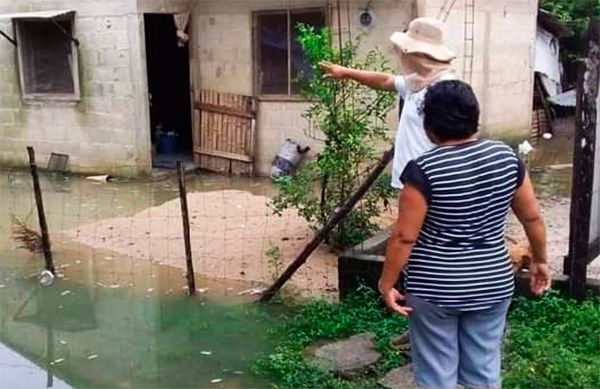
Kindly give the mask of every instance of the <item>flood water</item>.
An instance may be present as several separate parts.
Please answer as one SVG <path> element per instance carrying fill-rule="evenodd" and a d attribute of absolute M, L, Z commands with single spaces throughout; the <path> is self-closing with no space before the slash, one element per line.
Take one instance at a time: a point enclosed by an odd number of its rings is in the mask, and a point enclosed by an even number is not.
<path fill-rule="evenodd" d="M 43 259 L 22 249 L 16 250 L 11 239 L 11 216 L 15 215 L 38 228 L 29 175 L 22 172 L 1 172 L 0 177 L 0 374 L 3 383 L 22 388 L 112 387 L 198 387 L 233 388 L 268 387 L 269 383 L 253 375 L 250 368 L 257 355 L 272 350 L 273 344 L 267 330 L 279 320 L 280 312 L 254 303 L 254 297 L 237 295 L 254 285 L 195 277 L 199 294 L 191 298 L 186 295 L 186 280 L 181 269 L 116 255 L 108 251 L 94 250 L 67 240 L 52 239 L 54 259 L 59 277 L 51 287 L 42 287 L 37 278 L 43 267 Z M 130 215 L 147 207 L 160 204 L 178 196 L 175 179 L 156 182 L 122 182 L 108 185 L 91 182 L 77 177 L 43 176 L 42 186 L 51 238 L 61 231 L 87 222 L 115 216 Z M 241 189 L 267 195 L 272 189 L 268 182 L 207 176 L 189 178 L 189 190 Z"/>
<path fill-rule="evenodd" d="M 89 181 L 76 176 L 42 175 L 42 188 L 55 260 L 59 276 L 52 287 L 42 287 L 37 278 L 43 267 L 43 259 L 22 249 L 16 250 L 11 237 L 11 216 L 16 216 L 37 230 L 37 218 L 30 176 L 27 172 L 6 172 L 0 172 L 0 365 L 1 387 L 41 388 L 50 386 L 58 388 L 79 387 L 172 387 L 259 388 L 268 387 L 270 383 L 252 375 L 250 368 L 257 355 L 271 351 L 275 345 L 267 330 L 281 319 L 281 313 L 253 303 L 254 298 L 237 294 L 256 285 L 196 277 L 199 294 L 192 298 L 186 297 L 185 278 L 181 269 L 118 255 L 110 251 L 95 250 L 62 237 L 60 232 L 80 225 L 118 216 L 128 216 L 179 197 L 177 181 L 171 178 L 156 182 L 126 181 L 105 184 Z M 566 145 L 564 150 L 546 152 L 531 162 L 531 174 L 540 195 L 569 197 L 571 180 L 570 156 Z M 204 174 L 188 177 L 188 191 L 244 190 L 259 195 L 271 196 L 276 190 L 268 180 L 229 178 Z M 563 143 L 554 141 L 543 148 Z"/>

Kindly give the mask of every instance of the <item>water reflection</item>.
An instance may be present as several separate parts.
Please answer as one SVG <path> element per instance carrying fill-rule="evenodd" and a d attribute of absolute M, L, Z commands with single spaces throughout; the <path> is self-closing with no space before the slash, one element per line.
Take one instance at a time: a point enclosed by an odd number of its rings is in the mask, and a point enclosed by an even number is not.
<path fill-rule="evenodd" d="M 243 304 L 251 300 L 236 295 L 249 285 L 213 280 L 199 279 L 198 283 L 204 292 L 192 300 L 186 297 L 184 291 L 185 280 L 180 269 L 122 258 L 107 260 L 97 252 L 95 261 L 83 257 L 76 263 L 70 262 L 75 256 L 65 248 L 57 247 L 57 266 L 61 275 L 52 287 L 42 288 L 34 275 L 39 269 L 41 263 L 24 255 L 0 252 L 0 283 L 0 341 L 47 371 L 47 386 L 52 388 L 55 375 L 75 387 L 266 387 L 267 383 L 253 376 L 249 369 L 257 353 L 267 352 L 273 347 L 266 330 L 276 319 L 276 315 L 255 304 Z"/>

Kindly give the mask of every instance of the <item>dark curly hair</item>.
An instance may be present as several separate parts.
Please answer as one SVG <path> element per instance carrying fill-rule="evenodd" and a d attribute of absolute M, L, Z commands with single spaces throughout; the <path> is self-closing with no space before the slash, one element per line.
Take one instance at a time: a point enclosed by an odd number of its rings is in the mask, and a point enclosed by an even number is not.
<path fill-rule="evenodd" d="M 456 80 L 439 81 L 428 88 L 421 109 L 424 119 L 424 125 L 425 129 L 436 137 L 438 141 L 460 140 L 469 138 L 478 131 L 478 124 L 480 112 L 478 101 L 471 87 L 467 83 Z"/>

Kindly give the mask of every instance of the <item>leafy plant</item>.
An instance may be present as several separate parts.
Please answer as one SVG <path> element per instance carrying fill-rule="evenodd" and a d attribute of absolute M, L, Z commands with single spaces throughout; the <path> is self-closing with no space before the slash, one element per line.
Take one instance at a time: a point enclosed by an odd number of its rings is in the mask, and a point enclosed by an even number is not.
<path fill-rule="evenodd" d="M 279 276 L 283 265 L 283 255 L 281 249 L 277 246 L 275 246 L 270 242 L 267 250 L 265 254 L 268 259 L 268 263 L 272 268 L 272 278 L 275 279 Z"/>
<path fill-rule="evenodd" d="M 565 74 L 568 82 L 573 83 L 576 81 L 578 63 L 582 60 L 585 55 L 586 43 L 584 36 L 589 20 L 590 15 L 600 16 L 600 1 L 596 0 L 540 0 L 540 8 L 550 12 L 555 15 L 558 19 L 572 30 L 573 35 L 565 38 L 561 40 L 561 58 L 565 67 Z"/>
<path fill-rule="evenodd" d="M 373 90 L 353 82 L 338 82 L 325 79 L 318 64 L 323 61 L 338 63 L 358 69 L 366 69 L 387 72 L 392 70 L 388 62 L 378 50 L 370 50 L 364 58 L 358 59 L 357 54 L 360 38 L 352 42 L 346 42 L 341 49 L 333 49 L 331 33 L 327 28 L 317 32 L 312 26 L 299 24 L 299 42 L 311 67 L 311 75 L 301 75 L 298 81 L 303 95 L 312 102 L 303 115 L 312 125 L 318 127 L 325 137 L 323 149 L 317 158 L 304 164 L 296 175 L 279 181 L 279 194 L 272 200 L 272 209 L 279 215 L 284 209 L 293 208 L 316 229 L 321 228 L 339 206 L 351 195 L 378 159 L 377 146 L 391 143 L 385 123 L 389 112 L 395 101 L 394 93 Z M 336 232 L 332 234 L 330 242 L 340 248 L 360 242 L 373 233 L 377 227 L 371 219 L 379 214 L 382 202 L 393 194 L 388 184 L 383 185 L 381 180 L 379 185 L 375 185 L 362 200 L 360 204 L 347 216 Z M 321 191 L 317 190 L 317 183 L 321 185 Z"/>
<path fill-rule="evenodd" d="M 554 14 L 560 21 L 577 30 L 578 31 L 583 31 L 586 27 L 590 15 L 596 15 L 600 14 L 600 2 L 597 0 L 579 0 L 575 1 L 571 0 L 540 0 L 540 8 L 548 11 Z"/>

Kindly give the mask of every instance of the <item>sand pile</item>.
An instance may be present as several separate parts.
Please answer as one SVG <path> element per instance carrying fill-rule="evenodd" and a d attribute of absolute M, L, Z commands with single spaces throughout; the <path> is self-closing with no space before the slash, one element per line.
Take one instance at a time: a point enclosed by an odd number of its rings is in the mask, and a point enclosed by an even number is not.
<path fill-rule="evenodd" d="M 293 211 L 287 211 L 280 217 L 273 214 L 267 204 L 268 198 L 243 191 L 226 190 L 222 191 L 188 193 L 188 200 L 192 249 L 195 272 L 211 277 L 269 283 L 274 275 L 292 261 L 314 234 L 305 221 Z M 185 269 L 185 258 L 180 204 L 179 199 L 174 199 L 159 206 L 148 208 L 132 216 L 111 218 L 80 226 L 64 232 L 68 237 L 93 248 L 111 250 L 116 253 L 134 258 L 149 260 Z M 313 255 L 309 261 L 293 278 L 291 284 L 306 295 L 320 294 L 337 289 L 337 256 L 323 245 Z M 277 260 L 277 253 L 281 253 L 281 259 Z"/>

